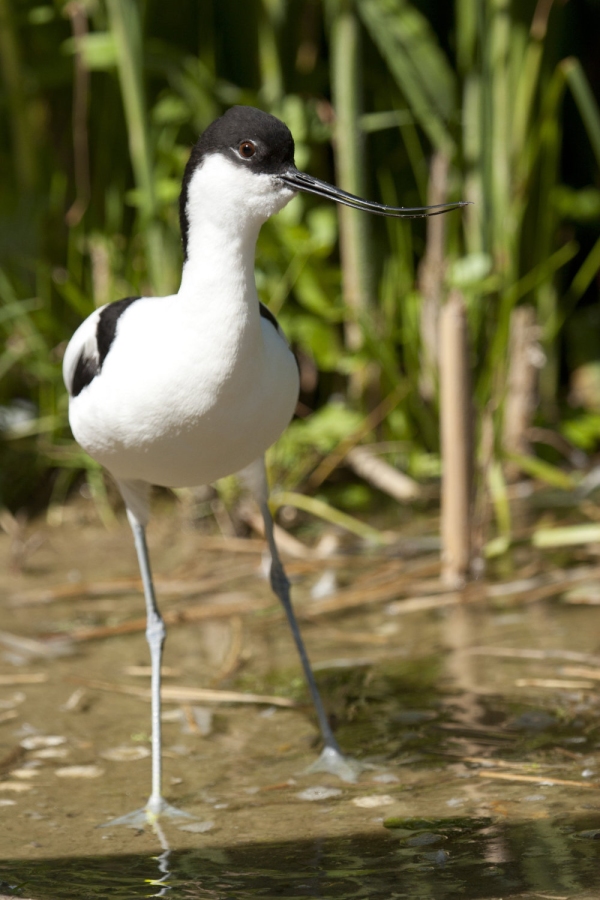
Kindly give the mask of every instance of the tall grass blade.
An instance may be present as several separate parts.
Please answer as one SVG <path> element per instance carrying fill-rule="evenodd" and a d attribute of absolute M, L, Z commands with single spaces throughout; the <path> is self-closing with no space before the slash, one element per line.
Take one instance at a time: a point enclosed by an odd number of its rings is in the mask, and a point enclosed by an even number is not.
<path fill-rule="evenodd" d="M 280 0 L 261 0 L 261 7 L 258 24 L 258 39 L 262 86 L 261 93 L 268 108 L 277 108 L 281 102 L 284 95 L 284 84 L 278 48 L 278 27 L 282 19 L 282 10 Z"/>
<path fill-rule="evenodd" d="M 365 138 L 361 127 L 362 99 L 362 68 L 359 23 L 349 4 L 345 5 L 334 19 L 331 32 L 331 67 L 333 100 L 336 116 L 334 135 L 334 150 L 338 183 L 342 189 L 359 196 L 365 196 Z M 369 218 L 361 213 L 341 205 L 338 210 L 340 226 L 340 244 L 345 301 L 352 314 L 345 327 L 347 346 L 353 351 L 362 345 L 362 336 L 355 320 L 372 304 L 373 277 L 369 235 Z"/>
<path fill-rule="evenodd" d="M 22 190 L 30 191 L 34 188 L 37 172 L 36 147 L 38 145 L 31 125 L 31 118 L 25 92 L 26 78 L 22 67 L 19 41 L 10 0 L 0 0 L 0 66 L 5 86 L 6 103 L 8 107 L 13 144 L 13 160 L 17 180 Z"/>
<path fill-rule="evenodd" d="M 415 117 L 435 147 L 451 151 L 454 145 L 449 126 L 456 114 L 457 85 L 455 76 L 426 18 L 405 0 L 357 0 L 358 12 L 408 103 Z"/>
<path fill-rule="evenodd" d="M 561 67 L 578 108 L 587 131 L 590 142 L 595 155 L 598 166 L 600 167 L 600 111 L 579 61 L 571 57 L 562 62 Z"/>
<path fill-rule="evenodd" d="M 130 154 L 136 182 L 141 224 L 144 231 L 147 251 L 147 261 L 153 290 L 158 293 L 167 293 L 169 289 L 167 268 L 165 264 L 160 227 L 156 219 L 157 208 L 151 146 L 147 116 L 143 82 L 142 33 L 139 6 L 132 0 L 107 0 L 111 28 L 117 49 L 117 64 L 127 124 Z"/>

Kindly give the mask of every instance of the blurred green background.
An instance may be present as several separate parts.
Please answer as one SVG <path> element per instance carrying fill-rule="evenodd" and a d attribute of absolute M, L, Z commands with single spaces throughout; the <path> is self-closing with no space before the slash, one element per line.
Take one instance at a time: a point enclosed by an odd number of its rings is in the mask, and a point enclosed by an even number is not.
<path fill-rule="evenodd" d="M 207 124 L 234 103 L 257 105 L 284 119 L 295 134 L 297 166 L 351 191 L 398 206 L 462 199 L 474 201 L 465 211 L 430 220 L 401 221 L 369 218 L 300 196 L 262 230 L 258 248 L 257 281 L 260 297 L 276 313 L 301 359 L 303 417 L 294 422 L 271 457 L 275 478 L 286 490 L 300 490 L 319 459 L 360 427 L 366 415 L 392 395 L 376 428 L 363 428 L 363 438 L 385 442 L 386 458 L 420 482 L 440 475 L 436 322 L 440 307 L 451 292 L 460 292 L 467 307 L 471 343 L 479 463 L 497 474 L 506 458 L 504 415 L 514 310 L 524 304 L 533 310 L 539 379 L 534 420 L 537 434 L 520 466 L 535 474 L 586 459 L 570 449 L 593 453 L 600 438 L 600 227 L 599 0 L 178 0 L 169 4 L 155 0 L 0 0 L 0 167 L 0 505 L 13 511 L 62 502 L 83 471 L 99 497 L 104 489 L 100 471 L 71 441 L 60 364 L 69 336 L 94 307 L 130 294 L 166 294 L 178 288 L 181 260 L 176 197 L 190 147 Z M 333 500 L 358 510 L 366 495 L 350 486 Z"/>

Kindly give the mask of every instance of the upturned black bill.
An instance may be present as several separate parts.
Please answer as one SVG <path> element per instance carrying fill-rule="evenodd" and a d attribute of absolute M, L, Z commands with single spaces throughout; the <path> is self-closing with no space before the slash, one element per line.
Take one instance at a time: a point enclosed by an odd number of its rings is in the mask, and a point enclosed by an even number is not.
<path fill-rule="evenodd" d="M 421 207 L 391 207 L 375 202 L 365 200 L 300 171 L 293 169 L 280 176 L 281 180 L 292 189 L 314 194 L 337 202 L 355 209 L 382 216 L 404 218 L 416 218 L 437 215 L 469 205 L 470 201 L 464 201 Z"/>

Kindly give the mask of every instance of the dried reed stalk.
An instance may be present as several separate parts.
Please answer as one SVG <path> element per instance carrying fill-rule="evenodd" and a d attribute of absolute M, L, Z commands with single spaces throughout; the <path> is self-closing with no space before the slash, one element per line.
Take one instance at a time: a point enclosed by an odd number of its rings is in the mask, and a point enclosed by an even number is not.
<path fill-rule="evenodd" d="M 346 456 L 346 462 L 355 473 L 373 486 L 392 497 L 399 502 L 405 502 L 417 499 L 421 494 L 420 487 L 416 481 L 378 457 L 367 447 L 362 446 L 353 448 Z"/>
<path fill-rule="evenodd" d="M 260 695 L 251 693 L 184 686 L 161 686 L 161 699 L 166 702 L 184 703 L 189 702 L 216 703 L 232 703 L 265 705 L 291 709 L 296 708 L 297 704 L 291 699 L 273 695 Z M 150 701 L 151 697 L 150 689 L 96 680 L 80 680 L 88 688 L 123 694 Z"/>
<path fill-rule="evenodd" d="M 559 779 L 550 777 L 522 775 L 502 772 L 484 771 L 477 771 L 479 777 L 498 780 L 516 781 L 536 784 L 541 785 L 556 785 L 577 787 L 590 788 L 596 788 L 599 786 L 592 782 L 583 782 L 571 780 Z"/>
<path fill-rule="evenodd" d="M 222 602 L 225 595 L 220 595 L 221 602 L 210 604 L 201 604 L 182 609 L 173 609 L 167 610 L 161 615 L 166 626 L 172 626 L 209 619 L 228 618 L 233 616 L 265 609 L 271 604 L 271 600 L 256 600 L 250 596 L 241 593 L 230 595 L 232 599 L 227 602 Z M 101 626 L 76 629 L 69 633 L 69 639 L 76 642 L 82 642 L 107 638 L 118 635 L 143 632 L 146 628 L 146 617 L 126 621 L 120 624 L 112 626 Z"/>
<path fill-rule="evenodd" d="M 140 578 L 125 578 L 108 581 L 84 582 L 58 585 L 47 588 L 16 592 L 9 597 L 10 606 L 24 606 L 39 605 L 58 601 L 77 600 L 100 597 L 127 595 L 142 592 L 142 583 Z M 256 563 L 244 563 L 237 566 L 232 566 L 223 571 L 195 580 L 169 579 L 157 577 L 154 581 L 162 596 L 192 596 L 203 593 L 213 592 L 228 582 L 241 578 L 247 579 L 256 573 Z"/>
<path fill-rule="evenodd" d="M 443 577 L 448 584 L 456 587 L 465 583 L 469 572 L 471 555 L 471 531 L 473 432 L 470 386 L 469 351 L 465 305 L 460 294 L 454 291 L 443 308 L 440 317 L 440 388 L 442 463 L 443 467 L 441 517 Z"/>

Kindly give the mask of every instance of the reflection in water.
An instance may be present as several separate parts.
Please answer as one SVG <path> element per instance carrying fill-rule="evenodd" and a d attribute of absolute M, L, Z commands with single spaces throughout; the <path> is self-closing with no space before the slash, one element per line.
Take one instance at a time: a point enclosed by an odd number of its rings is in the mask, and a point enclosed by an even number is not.
<path fill-rule="evenodd" d="M 156 858 L 158 869 L 162 876 L 157 879 L 149 879 L 147 883 L 154 887 L 158 887 L 161 889 L 157 893 L 146 896 L 159 897 L 165 897 L 170 890 L 170 886 L 166 883 L 170 877 L 170 871 L 168 867 L 168 863 L 171 852 L 170 850 L 166 850 Z"/>
<path fill-rule="evenodd" d="M 160 855 L 155 858 L 161 877 L 157 879 L 149 879 L 148 884 L 160 888 L 159 892 L 148 896 L 157 897 L 164 897 L 170 891 L 170 885 L 167 884 L 171 874 L 169 867 L 169 859 L 171 854 L 171 850 L 165 834 L 159 822 L 157 821 L 152 824 L 152 830 L 156 835 L 163 851 Z"/>
<path fill-rule="evenodd" d="M 600 888 L 600 815 L 569 821 L 535 821 L 502 826 L 487 818 L 458 817 L 434 820 L 413 818 L 388 820 L 378 836 L 355 835 L 347 838 L 237 846 L 222 849 L 205 848 L 182 852 L 163 851 L 158 857 L 128 856 L 0 864 L 0 887 L 4 896 L 26 896 L 41 900 L 88 900 L 104 898 L 168 897 L 172 900 L 212 899 L 223 900 L 318 898 L 330 900 L 416 898 L 447 900 L 567 894 L 571 900 Z M 157 864 L 160 877 L 153 877 Z"/>

